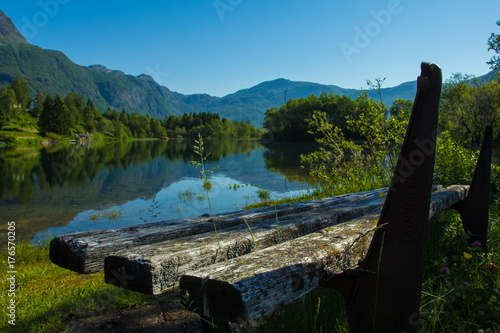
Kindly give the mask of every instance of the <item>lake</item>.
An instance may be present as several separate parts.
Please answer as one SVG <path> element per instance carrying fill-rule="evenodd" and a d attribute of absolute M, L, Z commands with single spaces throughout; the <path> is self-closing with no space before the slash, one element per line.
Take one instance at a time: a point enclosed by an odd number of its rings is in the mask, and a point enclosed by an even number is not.
<path fill-rule="evenodd" d="M 194 140 L 180 140 L 160 141 L 152 140 L 79 145 L 0 149 L 0 232 L 5 234 L 8 221 L 16 221 L 17 239 L 29 239 L 36 243 L 45 241 L 48 237 L 81 231 L 116 228 L 166 220 L 192 217 L 210 213 L 206 192 L 203 187 L 200 171 L 191 161 L 200 161 L 199 156 L 194 153 Z M 207 174 L 213 186 L 208 193 L 214 214 L 239 210 L 245 205 L 260 201 L 258 191 L 269 193 L 272 199 L 305 193 L 314 187 L 314 181 L 300 165 L 300 155 L 314 151 L 315 143 L 274 143 L 264 145 L 256 140 L 204 140 L 207 155 L 205 169 L 218 168 Z M 116 218 L 107 218 L 106 213 L 119 214 Z M 105 213 L 101 218 L 94 220 L 100 213 Z"/>

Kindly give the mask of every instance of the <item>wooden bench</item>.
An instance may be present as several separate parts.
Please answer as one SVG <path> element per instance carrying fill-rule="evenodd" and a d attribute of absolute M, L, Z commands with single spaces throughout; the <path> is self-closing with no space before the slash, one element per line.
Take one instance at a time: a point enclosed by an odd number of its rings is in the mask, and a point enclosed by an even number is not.
<path fill-rule="evenodd" d="M 184 290 L 188 291 L 194 307 L 200 310 L 201 315 L 236 323 L 251 322 L 300 297 L 319 286 L 330 278 L 356 266 L 364 259 L 376 228 L 379 216 L 388 188 L 343 195 L 335 197 L 216 215 L 215 219 L 222 251 L 221 255 L 211 219 L 203 216 L 190 219 L 161 222 L 133 227 L 70 234 L 56 237 L 51 241 L 50 258 L 54 263 L 79 273 L 91 273 L 104 270 L 106 282 L 129 290 L 150 294 L 158 295 L 179 285 Z M 430 218 L 466 198 L 468 190 L 466 184 L 447 187 L 434 186 L 429 213 Z"/>
<path fill-rule="evenodd" d="M 491 145 L 485 141 L 471 186 L 459 185 L 447 187 L 431 186 L 435 151 L 435 133 L 442 73 L 437 65 L 422 63 L 422 73 L 418 80 L 417 95 L 400 156 L 389 188 L 343 195 L 336 197 L 216 215 L 214 219 L 218 231 L 218 239 L 214 232 L 212 218 L 205 216 L 190 219 L 161 222 L 129 228 L 79 233 L 55 237 L 51 242 L 50 257 L 54 263 L 80 273 L 88 273 L 104 270 L 106 283 L 148 294 L 160 294 L 178 285 L 186 292 L 201 316 L 213 319 L 220 330 L 229 330 L 228 322 L 242 323 L 255 320 L 323 285 L 338 289 L 345 297 L 351 332 L 416 332 L 425 246 L 428 218 L 448 208 L 457 208 L 461 213 L 466 230 L 472 231 L 473 239 L 486 240 L 487 220 L 475 221 L 470 217 L 475 205 L 484 205 L 485 186 L 489 185 L 488 152 L 491 159 Z M 478 215 L 484 220 L 484 211 Z"/>
<path fill-rule="evenodd" d="M 231 322 L 242 323 L 255 320 L 271 313 L 276 309 L 295 300 L 320 286 L 333 277 L 359 265 L 366 255 L 377 226 L 379 214 L 360 216 L 344 223 L 325 228 L 301 237 L 278 244 L 271 247 L 184 274 L 179 281 L 181 289 L 188 291 L 194 307 L 204 316 L 216 318 Z M 438 190 L 433 193 L 429 215 L 431 217 L 464 198 L 467 192 L 467 186 L 453 186 Z"/>

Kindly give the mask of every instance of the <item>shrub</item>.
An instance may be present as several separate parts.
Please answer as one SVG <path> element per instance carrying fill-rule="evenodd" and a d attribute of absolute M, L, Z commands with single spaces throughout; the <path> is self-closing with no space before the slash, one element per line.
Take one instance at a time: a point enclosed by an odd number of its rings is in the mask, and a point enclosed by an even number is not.
<path fill-rule="evenodd" d="M 269 201 L 271 196 L 271 192 L 269 190 L 265 189 L 258 189 L 257 191 L 257 195 L 261 201 Z"/>
<path fill-rule="evenodd" d="M 61 140 L 61 136 L 55 133 L 46 133 L 45 137 L 45 141 L 46 140 L 53 142 L 60 142 Z"/>
<path fill-rule="evenodd" d="M 0 133 L 0 142 L 5 142 L 6 145 L 9 146 L 15 145 L 17 140 L 15 136 L 13 134 L 7 133 Z"/>
<path fill-rule="evenodd" d="M 433 180 L 434 184 L 439 184 L 447 186 L 454 184 L 470 184 L 475 167 L 478 155 L 477 152 L 473 151 L 462 146 L 453 140 L 448 132 L 444 132 L 437 138 L 435 168 Z"/>

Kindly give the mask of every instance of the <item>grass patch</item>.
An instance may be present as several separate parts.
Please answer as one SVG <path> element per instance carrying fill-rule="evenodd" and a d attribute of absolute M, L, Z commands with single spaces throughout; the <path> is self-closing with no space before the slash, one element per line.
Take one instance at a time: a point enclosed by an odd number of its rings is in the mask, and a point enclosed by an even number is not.
<path fill-rule="evenodd" d="M 372 190 L 380 188 L 389 186 L 389 184 L 382 184 L 376 183 L 378 184 L 362 187 L 364 188 L 359 189 L 348 186 L 337 186 L 333 187 L 327 186 L 319 187 L 307 193 L 293 197 L 287 197 L 270 200 L 270 194 L 265 201 L 261 196 L 259 190 L 257 192 L 258 197 L 263 201 L 257 202 L 244 206 L 243 209 L 247 209 L 258 208 L 276 205 L 285 204 L 292 204 L 296 202 L 313 200 L 318 199 L 336 196 L 338 195 L 358 192 Z"/>
<path fill-rule="evenodd" d="M 347 320 L 347 316 L 344 299 L 339 293 L 333 290 L 324 288 L 318 288 L 305 296 L 276 311 L 265 319 L 256 331 L 273 333 L 284 332 L 300 332 L 309 333 L 323 332 L 346 333 L 350 332 Z"/>
<path fill-rule="evenodd" d="M 9 318 L 5 315 L 0 317 L 0 331 L 4 332 L 10 330 L 21 332 L 45 332 L 66 331 L 65 325 L 71 318 L 84 313 L 91 313 L 112 308 L 128 308 L 140 305 L 147 301 L 151 301 L 151 297 L 105 284 L 103 273 L 80 275 L 52 264 L 49 259 L 49 245 L 39 247 L 23 242 L 16 245 L 16 316 L 15 327 L 8 323 Z M 11 298 L 7 296 L 8 287 L 7 282 L 7 265 L 3 259 L 0 271 L 3 283 L 1 303 L 2 308 L 6 309 Z M 2 250 L 2 258 L 7 258 L 6 250 Z"/>
<path fill-rule="evenodd" d="M 271 196 L 271 192 L 269 190 L 260 188 L 256 191 L 257 193 L 257 195 L 261 201 L 269 201 Z"/>
<path fill-rule="evenodd" d="M 197 193 L 189 189 L 188 189 L 184 191 L 180 191 L 178 195 L 180 200 L 185 203 L 193 201 L 193 199 Z"/>
<path fill-rule="evenodd" d="M 487 332 L 500 332 L 500 311 L 500 225 L 497 223 L 498 219 L 490 215 L 490 227 L 487 254 L 478 246 L 468 247 L 466 237 L 460 217 L 456 212 L 448 210 L 430 221 L 427 245 L 424 279 L 421 304 L 422 332 L 478 332 L 491 329 Z"/>

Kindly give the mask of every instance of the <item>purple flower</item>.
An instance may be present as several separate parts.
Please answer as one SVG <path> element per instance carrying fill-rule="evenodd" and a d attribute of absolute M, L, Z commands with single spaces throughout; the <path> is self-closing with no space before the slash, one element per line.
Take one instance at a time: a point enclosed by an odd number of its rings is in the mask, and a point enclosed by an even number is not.
<path fill-rule="evenodd" d="M 442 267 L 440 270 L 441 273 L 445 275 L 449 275 L 450 273 L 449 268 L 447 267 Z"/>
<path fill-rule="evenodd" d="M 476 241 L 470 245 L 473 247 L 479 247 L 483 244 L 479 241 Z"/>
<path fill-rule="evenodd" d="M 481 316 L 484 316 L 485 313 L 481 310 L 482 311 L 480 311 L 477 313 Z"/>
<path fill-rule="evenodd" d="M 469 282 L 466 281 L 462 284 L 466 287 L 470 286 L 469 285 Z"/>

